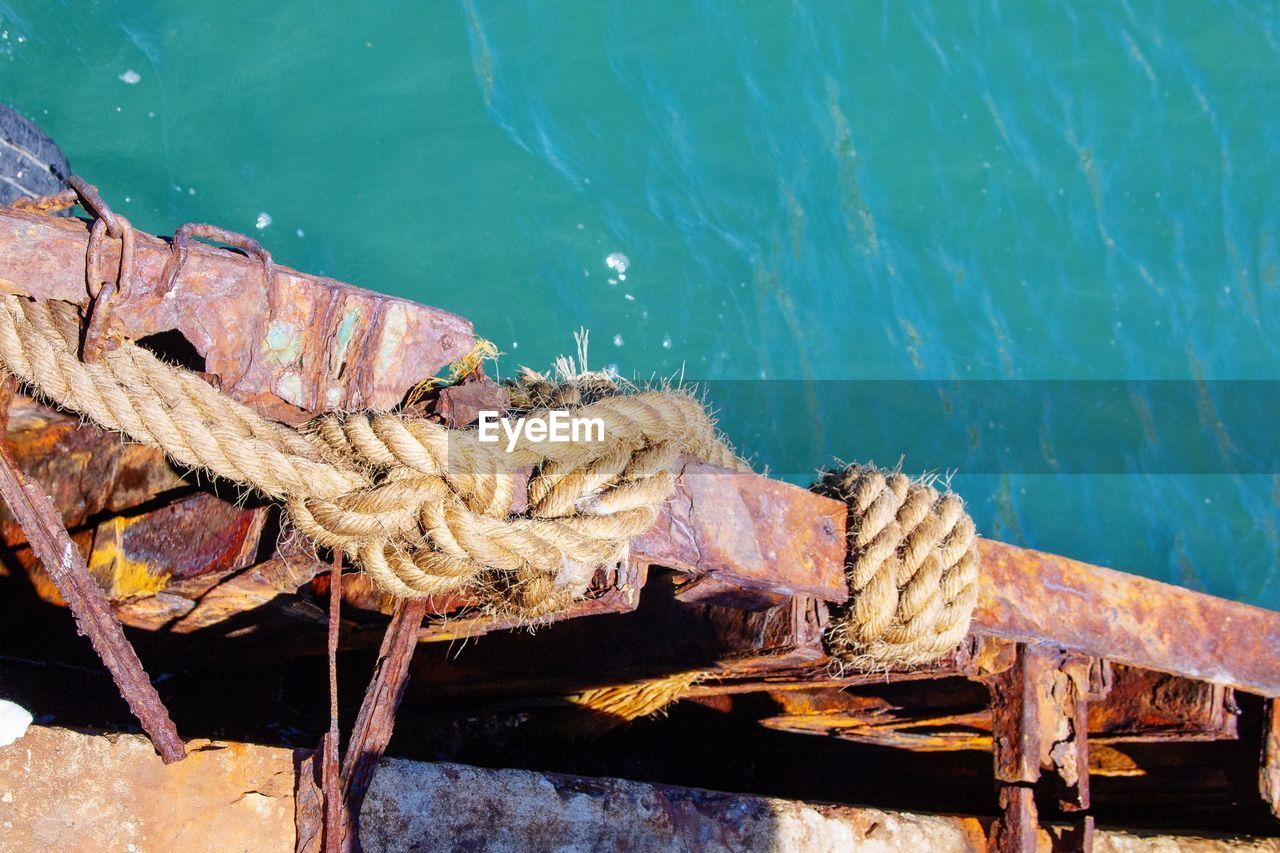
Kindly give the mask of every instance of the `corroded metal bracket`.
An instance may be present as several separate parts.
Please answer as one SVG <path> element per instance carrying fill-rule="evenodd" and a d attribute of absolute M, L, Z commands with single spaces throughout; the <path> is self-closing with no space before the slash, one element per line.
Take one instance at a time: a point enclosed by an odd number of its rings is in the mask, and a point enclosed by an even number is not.
<path fill-rule="evenodd" d="M 990 678 L 994 772 L 1003 814 L 992 832 L 996 850 L 1024 853 L 1035 850 L 1039 825 L 1034 794 L 1046 772 L 1052 775 L 1061 810 L 1085 812 L 1090 806 L 1088 746 L 1088 700 L 1104 691 L 1105 675 L 1098 676 L 1098 694 L 1091 691 L 1091 668 L 1105 669 L 1105 662 L 1093 661 L 1056 650 L 1032 645 L 1019 645 L 1014 666 Z"/>

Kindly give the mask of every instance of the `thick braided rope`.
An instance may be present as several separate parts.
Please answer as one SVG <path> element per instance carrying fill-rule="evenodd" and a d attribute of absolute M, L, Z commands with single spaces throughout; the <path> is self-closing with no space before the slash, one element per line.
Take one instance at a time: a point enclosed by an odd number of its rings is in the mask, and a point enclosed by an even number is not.
<path fill-rule="evenodd" d="M 166 364 L 141 347 L 125 344 L 107 353 L 97 363 L 82 362 L 77 353 L 81 319 L 74 305 L 55 301 L 37 302 L 6 294 L 0 301 L 0 359 L 8 371 L 60 406 L 87 416 L 103 427 L 125 433 L 137 442 L 160 448 L 181 465 L 207 470 L 231 481 L 246 484 L 275 499 L 303 492 L 337 496 L 368 484 L 367 477 L 357 469 L 325 455 L 322 450 L 290 427 L 265 419 L 220 392 L 194 374 Z"/>
<path fill-rule="evenodd" d="M 976 602 L 979 567 L 975 527 L 960 498 L 949 492 L 942 494 L 931 486 L 898 473 L 886 473 L 874 467 L 856 465 L 826 474 L 813 490 L 846 502 L 849 508 L 847 574 L 852 600 L 834 616 L 827 633 L 827 645 L 835 658 L 857 668 L 910 667 L 936 660 L 956 647 L 966 635 Z"/>
<path fill-rule="evenodd" d="M 509 451 L 480 443 L 477 432 L 449 430 L 432 423 L 389 414 L 329 415 L 315 421 L 311 437 L 333 454 L 369 471 L 378 485 L 334 500 L 301 497 L 287 501 L 292 520 L 305 534 L 321 544 L 352 549 L 365 569 L 388 591 L 403 596 L 448 592 L 480 580 L 521 612 L 536 614 L 565 604 L 583 590 L 597 567 L 622 558 L 631 539 L 648 529 L 675 485 L 671 471 L 680 454 L 689 454 L 715 462 L 739 464 L 717 439 L 702 407 L 689 397 L 668 392 L 647 392 L 634 395 L 607 397 L 570 410 L 572 417 L 600 419 L 607 442 L 532 443 L 523 437 Z M 513 497 L 526 475 L 527 511 L 511 518 Z M 548 412 L 533 412 L 528 421 L 547 420 Z"/>
<path fill-rule="evenodd" d="M 92 364 L 78 359 L 79 315 L 73 305 L 5 296 L 0 297 L 0 363 L 50 401 L 163 451 L 180 464 L 202 469 L 284 501 L 294 524 L 318 544 L 341 548 L 386 591 L 399 597 L 415 597 L 477 587 L 489 592 L 494 605 L 534 616 L 564 607 L 585 590 L 596 569 L 623 557 L 630 539 L 649 528 L 673 488 L 672 468 L 682 454 L 737 468 L 742 465 L 719 439 L 701 404 L 679 392 L 647 392 L 629 396 L 585 395 L 570 382 L 556 395 L 579 402 L 571 416 L 601 419 L 606 441 L 538 444 L 524 439 L 511 450 L 479 441 L 476 433 L 390 413 L 322 416 L 302 432 L 263 418 L 187 371 L 166 364 L 141 347 L 125 342 Z M 512 515 L 516 492 L 526 481 L 527 512 Z M 530 420 L 549 418 L 544 411 L 529 413 Z"/>

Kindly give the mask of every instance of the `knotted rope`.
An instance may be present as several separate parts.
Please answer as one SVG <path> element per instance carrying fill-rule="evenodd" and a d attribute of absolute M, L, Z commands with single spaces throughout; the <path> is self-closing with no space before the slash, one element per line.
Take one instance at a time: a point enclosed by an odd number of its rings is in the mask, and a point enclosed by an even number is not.
<path fill-rule="evenodd" d="M 966 635 L 977 599 L 978 561 L 975 526 L 959 497 L 896 472 L 886 473 L 872 466 L 853 465 L 827 474 L 812 490 L 849 504 L 847 573 L 851 596 L 849 603 L 836 613 L 827 631 L 827 646 L 836 660 L 859 669 L 914 666 L 933 661 L 955 648 Z"/>
<path fill-rule="evenodd" d="M 293 523 L 314 542 L 344 551 L 384 591 L 398 597 L 421 597 L 471 588 L 484 592 L 491 607 L 534 617 L 561 609 L 584 593 L 597 569 L 623 557 L 631 539 L 649 529 L 674 487 L 673 467 L 682 454 L 727 467 L 746 468 L 719 438 L 701 403 L 680 391 L 648 391 L 625 396 L 599 375 L 558 383 L 531 373 L 512 388 L 513 405 L 526 411 L 528 421 L 547 420 L 553 407 L 577 418 L 599 418 L 606 441 L 533 442 L 524 431 L 512 448 L 481 442 L 477 433 L 395 413 L 324 414 L 301 430 L 264 418 L 188 371 L 165 363 L 140 346 L 123 341 L 89 363 L 77 355 L 82 323 L 75 305 L 0 295 L 0 364 L 48 400 L 167 453 L 178 464 L 204 470 L 282 501 Z M 974 527 L 957 496 L 872 468 L 855 467 L 829 475 L 814 489 L 847 502 L 850 508 L 848 576 L 853 600 L 836 616 L 827 639 L 835 657 L 859 667 L 918 665 L 946 653 L 964 637 L 976 598 L 977 563 Z"/>
<path fill-rule="evenodd" d="M 493 606 L 534 617 L 563 607 L 584 592 L 597 568 L 622 558 L 632 537 L 648 529 L 674 486 L 672 468 L 682 454 L 724 466 L 742 467 L 731 450 L 719 440 L 704 408 L 689 395 L 671 390 L 620 396 L 599 380 L 559 385 L 532 378 L 520 393 L 531 403 L 553 398 L 575 417 L 601 419 L 607 440 L 535 444 L 524 433 L 513 449 L 480 442 L 475 430 L 458 430 L 395 413 L 324 415 L 300 431 L 264 418 L 220 392 L 189 371 L 166 364 L 143 348 L 124 341 L 90 364 L 77 357 L 81 318 L 72 304 L 0 296 L 0 363 L 48 400 L 167 453 L 176 463 L 207 471 L 283 501 L 295 526 L 322 546 L 339 547 L 385 591 L 399 597 L 417 597 L 473 587 L 488 592 Z M 516 489 L 523 484 L 528 509 L 513 516 Z M 528 413 L 529 421 L 549 418 L 543 410 Z"/>

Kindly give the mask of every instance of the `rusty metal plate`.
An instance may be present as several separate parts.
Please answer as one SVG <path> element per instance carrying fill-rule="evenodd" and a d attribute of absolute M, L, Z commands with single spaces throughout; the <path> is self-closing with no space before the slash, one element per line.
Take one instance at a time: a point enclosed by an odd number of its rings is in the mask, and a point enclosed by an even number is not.
<path fill-rule="evenodd" d="M 264 509 L 240 507 L 208 494 L 198 493 L 142 514 L 111 518 L 99 524 L 88 566 L 102 586 L 108 579 L 114 584 L 137 582 L 137 588 L 122 589 L 112 598 L 123 598 L 162 588 L 169 579 L 180 580 L 243 568 L 253 563 L 266 513 Z"/>
<path fill-rule="evenodd" d="M 98 429 L 82 428 L 80 420 L 19 397 L 12 403 L 8 436 L 13 454 L 21 469 L 44 488 L 60 511 L 65 525 L 75 529 L 94 516 L 131 509 L 164 493 L 187 487 L 158 450 L 122 441 L 118 435 Z M 11 546 L 25 541 L 24 534 L 13 521 L 8 509 L 0 504 L 0 540 Z"/>
<path fill-rule="evenodd" d="M 268 288 L 261 263 L 236 252 L 195 243 L 172 289 L 160 293 L 160 276 L 170 253 L 167 242 L 139 232 L 136 236 L 135 274 L 131 291 L 118 297 L 112 314 L 112 331 L 133 339 L 177 329 L 205 361 L 205 371 L 218 377 L 222 390 L 275 418 L 296 423 L 319 411 L 388 409 L 399 403 L 409 388 L 472 350 L 473 330 L 469 321 L 447 312 L 278 266 Z M 85 261 L 89 227 L 83 221 L 1 209 L 0 214 L 0 290 L 81 304 L 86 300 Z M 118 266 L 119 243 L 108 240 L 103 268 L 114 270 Z"/>

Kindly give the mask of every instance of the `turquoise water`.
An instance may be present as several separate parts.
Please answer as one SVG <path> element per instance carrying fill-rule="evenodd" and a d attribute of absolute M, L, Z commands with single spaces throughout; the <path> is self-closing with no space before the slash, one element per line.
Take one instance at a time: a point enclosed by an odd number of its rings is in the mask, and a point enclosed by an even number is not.
<path fill-rule="evenodd" d="M 140 227 L 166 234 L 185 220 L 209 221 L 257 235 L 283 263 L 458 311 L 501 347 L 504 373 L 573 349 L 572 331 L 590 328 L 592 363 L 642 378 L 681 375 L 723 388 L 722 427 L 762 464 L 797 482 L 834 456 L 950 473 L 985 534 L 1268 606 L 1280 608 L 1280 480 L 1272 453 L 1240 461 L 1229 448 L 1270 442 L 1276 427 L 1270 405 L 1219 426 L 1221 408 L 1248 410 L 1255 386 L 1222 380 L 1279 380 L 1280 13 L 1271 3 L 861 3 L 553 3 L 355 3 L 55 2 L 0 2 L 2 96 L 59 139 L 74 166 Z M 1192 423 L 1221 453 L 1184 465 L 1166 442 L 1160 462 L 1144 456 L 1164 435 L 1159 423 L 1094 466 L 1057 461 L 1089 458 L 1090 441 L 1107 441 L 1112 415 L 1047 393 L 1041 380 L 1181 379 L 1193 403 Z M 1018 431 L 1024 452 L 1001 456 L 994 426 L 965 408 L 929 410 L 863 391 L 921 379 L 1013 389 L 1005 412 L 1040 411 L 1043 435 Z M 1131 408 L 1149 409 L 1147 385 L 1123 390 Z M 628 258 L 625 279 L 605 262 L 616 251 Z M 942 433 L 968 436 L 968 448 L 937 440 Z"/>

